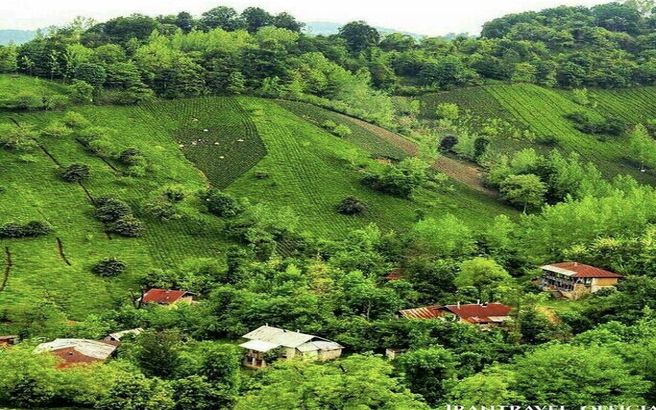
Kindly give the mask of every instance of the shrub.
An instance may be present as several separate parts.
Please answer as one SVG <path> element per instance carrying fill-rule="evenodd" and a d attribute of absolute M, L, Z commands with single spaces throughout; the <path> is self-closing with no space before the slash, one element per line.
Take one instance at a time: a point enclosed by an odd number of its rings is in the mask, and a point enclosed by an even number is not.
<path fill-rule="evenodd" d="M 8 223 L 0 227 L 0 238 L 25 238 L 42 236 L 48 234 L 51 230 L 49 226 L 42 222 L 38 221 L 31 221 L 24 225 L 16 223 Z"/>
<path fill-rule="evenodd" d="M 114 277 L 124 272 L 127 268 L 127 264 L 119 259 L 112 257 L 108 258 L 104 258 L 92 267 L 92 272 L 102 277 Z"/>
<path fill-rule="evenodd" d="M 64 124 L 74 129 L 83 129 L 89 127 L 91 124 L 84 116 L 76 112 L 70 111 L 65 114 L 65 115 L 63 120 Z"/>
<path fill-rule="evenodd" d="M 345 197 L 340 203 L 337 208 L 338 212 L 345 215 L 354 215 L 359 214 L 367 210 L 367 205 L 363 202 L 357 198 L 353 197 Z"/>
<path fill-rule="evenodd" d="M 120 200 L 113 198 L 108 198 L 104 197 L 98 199 L 97 202 L 95 215 L 101 222 L 110 222 L 115 221 L 126 216 L 131 215 L 131 209 L 128 204 Z"/>
<path fill-rule="evenodd" d="M 47 96 L 42 98 L 43 108 L 46 110 L 59 110 L 65 108 L 69 104 L 69 100 L 66 96 L 58 94 Z"/>
<path fill-rule="evenodd" d="M 185 193 L 182 189 L 178 187 L 172 186 L 173 187 L 168 187 L 164 190 L 163 194 L 165 198 L 169 201 L 173 203 L 177 203 L 182 201 L 185 197 Z"/>
<path fill-rule="evenodd" d="M 458 143 L 458 138 L 454 135 L 445 135 L 440 142 L 439 151 L 447 153 L 454 152 L 454 148 Z"/>
<path fill-rule="evenodd" d="M 71 182 L 80 182 L 85 180 L 89 178 L 90 174 L 90 169 L 87 165 L 83 164 L 71 164 L 61 173 L 61 177 L 64 181 Z"/>
<path fill-rule="evenodd" d="M 348 136 L 352 135 L 352 130 L 348 127 L 345 125 L 341 124 L 336 126 L 333 130 L 333 134 L 334 134 L 339 137 L 344 138 L 348 137 Z"/>
<path fill-rule="evenodd" d="M 79 80 L 74 80 L 72 84 L 69 88 L 71 92 L 71 102 L 78 104 L 85 104 L 93 102 L 93 97 L 94 87 L 90 84 L 85 81 Z"/>
<path fill-rule="evenodd" d="M 331 120 L 325 120 L 321 125 L 322 128 L 332 131 L 333 130 L 337 127 L 337 123 Z"/>
<path fill-rule="evenodd" d="M 115 233 L 123 236 L 130 237 L 138 237 L 142 235 L 144 230 L 143 224 L 136 218 L 131 215 L 126 215 L 112 222 L 107 225 L 107 232 Z"/>
<path fill-rule="evenodd" d="M 177 215 L 175 204 L 169 201 L 164 197 L 160 197 L 152 200 L 148 202 L 144 205 L 144 211 L 148 214 L 160 220 L 167 221 L 175 218 Z"/>
<path fill-rule="evenodd" d="M 64 124 L 59 122 L 53 122 L 40 131 L 40 135 L 48 138 L 59 139 L 64 138 L 71 135 L 72 130 Z"/>
<path fill-rule="evenodd" d="M 243 212 L 243 206 L 235 198 L 216 189 L 211 189 L 200 195 L 202 200 L 203 200 L 209 212 L 217 216 L 227 218 L 235 217 Z"/>
<path fill-rule="evenodd" d="M 121 152 L 117 157 L 118 161 L 125 165 L 131 166 L 138 165 L 142 164 L 144 160 L 143 154 L 138 149 L 134 148 L 127 148 Z"/>
<path fill-rule="evenodd" d="M 451 103 L 442 103 L 437 106 L 436 111 L 436 115 L 437 119 L 456 120 L 459 116 L 459 108 L 457 104 Z"/>
<path fill-rule="evenodd" d="M 0 146 L 8 150 L 19 152 L 29 152 L 38 146 L 37 142 L 35 141 L 36 133 L 31 127 L 18 127 L 8 124 L 4 124 L 0 126 Z"/>

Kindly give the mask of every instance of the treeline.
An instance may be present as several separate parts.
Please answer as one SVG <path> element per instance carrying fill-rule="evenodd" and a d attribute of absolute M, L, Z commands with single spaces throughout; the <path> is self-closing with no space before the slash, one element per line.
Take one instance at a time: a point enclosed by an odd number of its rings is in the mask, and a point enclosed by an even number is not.
<path fill-rule="evenodd" d="M 564 87 L 620 87 L 656 83 L 656 61 L 653 34 L 656 18 L 648 8 L 630 3 L 613 3 L 591 7 L 563 7 L 502 17 L 486 24 L 479 38 L 461 37 L 451 40 L 432 36 L 421 40 L 398 33 L 383 35 L 364 22 L 347 23 L 333 36 L 309 36 L 302 32 L 303 25 L 288 13 L 273 15 L 259 8 L 247 8 L 241 14 L 228 7 L 217 7 L 196 18 L 185 12 L 154 18 L 142 15 L 120 17 L 96 25 L 80 18 L 69 26 L 50 30 L 48 34 L 23 45 L 0 47 L 0 72 L 17 72 L 70 82 L 83 82 L 97 91 L 90 98 L 111 103 L 134 103 L 155 95 L 170 98 L 214 94 L 258 93 L 274 97 L 305 98 L 344 111 L 351 109 L 362 117 L 389 123 L 392 109 L 389 101 L 382 92 L 408 94 L 478 84 L 490 81 L 522 82 Z"/>

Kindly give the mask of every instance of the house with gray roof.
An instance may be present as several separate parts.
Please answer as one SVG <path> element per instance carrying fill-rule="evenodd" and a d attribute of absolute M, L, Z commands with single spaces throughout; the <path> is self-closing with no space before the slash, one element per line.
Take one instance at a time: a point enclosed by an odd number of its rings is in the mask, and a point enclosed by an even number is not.
<path fill-rule="evenodd" d="M 258 328 L 243 336 L 247 341 L 239 345 L 248 351 L 244 361 L 245 366 L 253 368 L 266 368 L 267 362 L 277 358 L 288 359 L 296 357 L 310 358 L 322 361 L 335 359 L 341 356 L 344 347 L 335 342 L 316 336 L 265 325 Z"/>

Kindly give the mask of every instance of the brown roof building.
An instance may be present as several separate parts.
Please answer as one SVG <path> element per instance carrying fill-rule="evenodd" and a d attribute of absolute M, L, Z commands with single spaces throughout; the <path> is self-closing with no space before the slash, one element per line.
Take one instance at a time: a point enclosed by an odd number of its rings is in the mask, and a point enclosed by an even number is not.
<path fill-rule="evenodd" d="M 105 361 L 115 352 L 116 346 L 105 342 L 83 339 L 56 339 L 54 341 L 40 344 L 35 348 L 34 353 L 44 353 L 48 352 L 58 357 L 61 360 L 57 367 L 62 368 Z"/>
<path fill-rule="evenodd" d="M 594 293 L 605 288 L 611 288 L 616 286 L 619 280 L 623 278 L 622 275 L 596 267 L 576 262 L 563 262 L 541 266 L 543 273 L 541 280 L 541 284 L 544 290 L 556 292 L 566 298 L 575 299 L 589 293 Z"/>
<path fill-rule="evenodd" d="M 432 306 L 418 307 L 420 308 L 407 309 L 399 311 L 400 316 L 407 319 L 433 319 L 440 318 L 443 313 L 440 306 L 436 305 L 430 305 Z"/>
<path fill-rule="evenodd" d="M 143 304 L 152 303 L 163 305 L 174 305 L 180 303 L 193 303 L 193 294 L 190 292 L 182 290 L 170 290 L 153 288 L 147 291 L 140 300 Z"/>
<path fill-rule="evenodd" d="M 465 304 L 447 305 L 442 308 L 443 311 L 453 315 L 462 322 L 480 325 L 496 325 L 501 324 L 510 319 L 511 307 L 500 303 L 478 303 L 476 304 Z"/>
<path fill-rule="evenodd" d="M 9 335 L 5 336 L 0 336 L 0 347 L 6 347 L 11 346 L 17 343 L 19 338 L 17 335 Z"/>

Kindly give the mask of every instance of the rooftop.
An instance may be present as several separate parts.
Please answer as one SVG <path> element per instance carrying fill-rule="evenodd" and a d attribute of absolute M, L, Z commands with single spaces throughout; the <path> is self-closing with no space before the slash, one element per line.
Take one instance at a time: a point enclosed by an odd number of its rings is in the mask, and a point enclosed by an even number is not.
<path fill-rule="evenodd" d="M 436 305 L 429 306 L 403 310 L 399 311 L 402 317 L 409 319 L 432 319 L 440 317 L 444 313 L 440 310 L 441 306 Z"/>
<path fill-rule="evenodd" d="M 142 301 L 144 303 L 172 304 L 176 302 L 180 299 L 190 294 L 189 292 L 182 290 L 172 290 L 160 289 L 155 288 L 147 291 L 144 295 Z"/>
<path fill-rule="evenodd" d="M 265 325 L 243 336 L 245 338 L 250 340 L 240 345 L 240 347 L 261 352 L 265 352 L 280 347 L 295 348 L 302 352 L 325 350 L 336 350 L 344 348 L 337 343 L 316 336 Z"/>
<path fill-rule="evenodd" d="M 443 309 L 449 311 L 462 319 L 471 323 L 479 324 L 488 323 L 500 323 L 507 319 L 508 316 L 512 309 L 511 307 L 500 303 L 489 303 L 485 304 L 467 304 L 447 305 L 443 307 Z"/>
<path fill-rule="evenodd" d="M 52 352 L 55 353 L 62 350 L 71 352 L 75 352 L 87 357 L 98 360 L 105 360 L 116 350 L 116 346 L 103 342 L 84 339 L 55 339 L 54 341 L 40 344 L 34 349 L 34 353 Z"/>
<path fill-rule="evenodd" d="M 539 267 L 543 270 L 557 273 L 576 278 L 623 278 L 623 276 L 619 274 L 606 270 L 592 266 L 576 262 L 563 262 L 559 263 L 546 265 Z"/>

